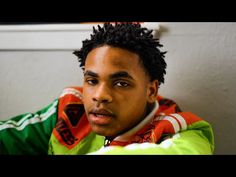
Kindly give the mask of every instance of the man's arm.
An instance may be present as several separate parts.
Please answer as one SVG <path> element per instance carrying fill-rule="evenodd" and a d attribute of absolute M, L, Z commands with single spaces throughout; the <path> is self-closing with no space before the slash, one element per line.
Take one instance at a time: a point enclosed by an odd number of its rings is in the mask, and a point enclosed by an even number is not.
<path fill-rule="evenodd" d="M 35 113 L 30 113 L 24 114 L 14 117 L 9 120 L 5 121 L 0 121 L 0 154 L 47 154 L 48 148 L 48 143 L 53 129 L 56 123 L 57 115 L 57 110 L 58 100 L 56 100 L 46 107 Z"/>
<path fill-rule="evenodd" d="M 136 143 L 128 145 L 124 147 L 118 146 L 113 146 L 107 147 L 91 154 L 107 154 L 122 155 L 120 154 L 127 155 L 153 155 L 157 154 L 168 155 L 190 155 L 194 154 L 195 155 L 200 154 L 209 155 L 213 154 L 213 151 L 211 143 L 208 140 L 204 135 L 201 130 L 188 130 L 176 134 L 171 138 L 167 139 L 163 141 L 159 144 L 149 143 L 144 143 L 138 144 Z"/>

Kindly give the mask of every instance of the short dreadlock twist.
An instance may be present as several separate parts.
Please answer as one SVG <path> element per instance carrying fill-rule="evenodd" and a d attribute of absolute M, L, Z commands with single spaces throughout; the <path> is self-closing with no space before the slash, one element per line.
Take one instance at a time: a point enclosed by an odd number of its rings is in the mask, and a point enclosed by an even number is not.
<path fill-rule="evenodd" d="M 123 48 L 135 53 L 138 54 L 144 67 L 146 71 L 149 75 L 151 80 L 152 81 L 156 79 L 158 80 L 159 84 L 164 83 L 164 74 L 166 74 L 166 63 L 164 59 L 165 52 L 161 52 L 158 47 L 162 47 L 163 45 L 159 43 L 158 39 L 153 38 L 152 31 L 142 27 L 139 23 L 133 23 L 128 22 L 124 23 L 116 23 L 113 25 L 110 23 L 105 23 L 102 27 L 98 25 L 98 29 L 93 28 L 93 34 L 91 34 L 91 39 L 87 39 L 83 41 L 82 49 L 76 50 L 72 53 L 77 56 L 80 63 L 80 67 L 84 68 L 86 58 L 89 52 L 95 48 L 101 46 L 106 45 L 110 45 L 110 46 Z"/>

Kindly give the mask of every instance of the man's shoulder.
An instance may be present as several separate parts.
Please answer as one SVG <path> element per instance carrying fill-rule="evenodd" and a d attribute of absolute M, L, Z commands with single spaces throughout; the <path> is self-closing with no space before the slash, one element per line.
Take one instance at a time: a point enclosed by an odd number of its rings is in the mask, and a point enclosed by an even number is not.
<path fill-rule="evenodd" d="M 163 113 L 168 114 L 182 112 L 182 111 L 177 103 L 171 99 L 164 97 L 160 95 L 158 95 L 157 100 L 159 104 L 158 114 L 159 113 Z"/>
<path fill-rule="evenodd" d="M 69 97 L 67 96 L 71 96 L 73 95 L 75 97 L 79 98 L 81 101 L 82 97 L 83 88 L 78 86 L 71 86 L 69 87 L 65 87 L 62 91 L 59 97 L 60 99 L 66 96 Z"/>
<path fill-rule="evenodd" d="M 69 108 L 73 109 L 73 110 L 78 108 L 76 107 L 81 107 L 82 110 L 83 106 L 82 91 L 82 87 L 65 87 L 59 97 L 59 104 L 58 109 L 59 107 L 59 113 L 62 112 L 63 112 Z M 78 110 L 80 110 L 79 108 Z"/>
<path fill-rule="evenodd" d="M 75 90 L 81 92 L 83 91 L 83 87 L 81 86 L 67 86 L 69 87 L 65 87 L 63 90 L 63 92 L 66 91 L 73 90 L 71 91 Z"/>

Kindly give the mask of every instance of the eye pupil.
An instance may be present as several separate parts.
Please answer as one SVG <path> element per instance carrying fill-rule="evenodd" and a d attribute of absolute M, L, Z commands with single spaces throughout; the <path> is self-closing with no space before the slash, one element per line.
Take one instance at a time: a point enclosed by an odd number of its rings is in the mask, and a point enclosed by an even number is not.
<path fill-rule="evenodd" d="M 97 80 L 93 79 L 89 79 L 85 81 L 90 85 L 94 85 L 97 84 Z"/>
<path fill-rule="evenodd" d="M 128 84 L 124 82 L 119 82 L 116 84 L 120 87 L 124 87 L 128 86 Z"/>

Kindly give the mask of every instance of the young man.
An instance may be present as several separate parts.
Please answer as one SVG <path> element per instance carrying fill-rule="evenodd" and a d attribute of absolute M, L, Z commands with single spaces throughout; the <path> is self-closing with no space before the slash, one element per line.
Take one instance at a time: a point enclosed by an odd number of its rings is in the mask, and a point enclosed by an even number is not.
<path fill-rule="evenodd" d="M 214 141 L 212 129 L 208 123 L 192 113 L 182 111 L 172 100 L 166 99 L 158 95 L 158 88 L 164 81 L 164 77 L 166 66 L 164 59 L 165 52 L 160 52 L 159 47 L 162 47 L 158 40 L 153 38 L 152 31 L 142 28 L 140 24 L 134 23 L 121 23 L 113 24 L 105 23 L 103 27 L 94 28 L 90 39 L 85 40 L 81 49 L 74 52 L 79 59 L 80 65 L 84 72 L 84 81 L 83 88 L 79 87 L 69 87 L 64 90 L 59 98 L 45 108 L 33 114 L 25 114 L 12 118 L 11 120 L 0 122 L 0 146 L 1 154 L 120 154 L 212 154 L 214 150 Z"/>

